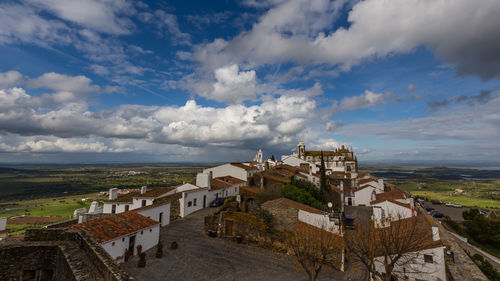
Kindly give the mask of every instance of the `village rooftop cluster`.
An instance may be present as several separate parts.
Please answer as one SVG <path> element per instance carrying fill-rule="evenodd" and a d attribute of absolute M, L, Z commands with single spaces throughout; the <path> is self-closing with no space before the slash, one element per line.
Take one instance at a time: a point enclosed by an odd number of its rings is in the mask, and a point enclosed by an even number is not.
<path fill-rule="evenodd" d="M 387 229 L 398 227 L 416 228 L 407 231 L 420 231 L 418 237 L 413 233 L 407 237 L 418 241 L 408 241 L 401 247 L 410 253 L 397 253 L 405 256 L 405 260 L 394 260 L 391 274 L 409 280 L 446 280 L 444 249 L 437 225 L 430 219 L 418 214 L 413 197 L 408 193 L 397 189 L 369 173 L 358 173 L 358 159 L 352 149 L 344 146 L 331 150 L 319 151 L 309 151 L 302 141 L 297 145 L 297 151 L 290 155 L 283 155 L 280 160 L 263 158 L 263 153 L 260 149 L 252 161 L 227 163 L 205 169 L 196 175 L 196 180 L 179 186 L 149 188 L 145 185 L 138 190 L 125 191 L 115 188 L 110 189 L 102 206 L 96 201 L 88 208 L 75 209 L 73 221 L 51 225 L 47 229 L 62 229 L 66 231 L 82 231 L 94 239 L 114 262 L 122 263 L 156 246 L 161 251 L 160 233 L 167 230 L 172 221 L 182 219 L 205 208 L 217 207 L 214 214 L 206 218 L 205 228 L 198 230 L 215 237 L 237 237 L 239 242 L 243 239 L 256 244 L 267 239 L 264 234 L 255 232 L 255 227 L 235 218 L 235 214 L 257 218 L 256 210 L 267 213 L 273 219 L 272 228 L 285 233 L 307 233 L 311 231 L 325 232 L 335 242 L 332 246 L 338 253 L 334 268 L 345 271 L 346 255 L 357 254 L 355 231 L 363 229 L 367 238 L 359 239 L 384 239 L 382 235 Z M 283 190 L 295 184 L 309 186 L 329 201 L 319 205 L 295 201 L 293 196 L 283 196 Z M 372 270 L 368 272 L 374 280 L 381 279 L 387 267 L 387 254 L 391 257 L 394 253 L 384 253 L 375 249 Z M 271 248 L 293 254 L 294 245 L 279 246 L 273 244 Z M 404 229 L 395 235 L 406 235 Z M 293 240 L 298 236 L 286 236 Z"/>

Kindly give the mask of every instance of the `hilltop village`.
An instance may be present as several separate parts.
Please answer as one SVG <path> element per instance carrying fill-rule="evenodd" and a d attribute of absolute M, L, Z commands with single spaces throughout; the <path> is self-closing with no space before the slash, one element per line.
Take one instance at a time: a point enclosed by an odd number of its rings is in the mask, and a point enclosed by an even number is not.
<path fill-rule="evenodd" d="M 246 243 L 282 254 L 295 256 L 299 264 L 312 280 L 317 277 L 323 266 L 342 272 L 353 270 L 353 261 L 357 260 L 365 278 L 376 280 L 447 280 L 445 265 L 445 245 L 441 242 L 439 226 L 416 206 L 412 195 L 397 189 L 371 174 L 358 172 L 358 160 L 352 148 L 342 146 L 331 150 L 317 151 L 307 150 L 305 143 L 300 142 L 295 153 L 265 160 L 260 149 L 252 161 L 227 163 L 205 169 L 196 175 L 196 180 L 178 186 L 149 188 L 144 186 L 137 190 L 127 191 L 113 188 L 106 192 L 107 199 L 102 203 L 94 201 L 89 209 L 83 208 L 75 210 L 74 219 L 39 229 L 27 230 L 24 241 L 4 241 L 0 253 L 5 258 L 0 263 L 0 280 L 88 280 L 89 275 L 98 280 L 134 280 L 122 267 L 132 262 L 148 271 L 147 253 L 161 259 L 165 247 L 176 249 L 177 241 L 165 241 L 172 224 L 203 212 L 203 223 L 197 231 L 208 237 L 218 238 L 227 243 Z M 304 249 L 314 259 L 308 261 Z M 171 280 L 167 273 L 164 280 Z"/>

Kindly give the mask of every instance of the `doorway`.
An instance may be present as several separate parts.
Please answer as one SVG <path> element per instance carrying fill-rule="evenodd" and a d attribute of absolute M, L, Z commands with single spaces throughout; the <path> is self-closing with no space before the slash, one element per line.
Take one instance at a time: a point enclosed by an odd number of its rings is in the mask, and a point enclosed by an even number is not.
<path fill-rule="evenodd" d="M 233 220 L 229 219 L 227 219 L 225 225 L 225 232 L 226 236 L 232 236 L 233 234 Z"/>
<path fill-rule="evenodd" d="M 203 208 L 207 207 L 206 206 L 206 195 L 204 195 L 203 198 Z"/>
<path fill-rule="evenodd" d="M 130 236 L 129 239 L 129 245 L 128 249 L 129 253 L 131 253 L 132 257 L 134 254 L 135 244 L 135 240 L 136 236 L 134 235 L 135 236 Z"/>

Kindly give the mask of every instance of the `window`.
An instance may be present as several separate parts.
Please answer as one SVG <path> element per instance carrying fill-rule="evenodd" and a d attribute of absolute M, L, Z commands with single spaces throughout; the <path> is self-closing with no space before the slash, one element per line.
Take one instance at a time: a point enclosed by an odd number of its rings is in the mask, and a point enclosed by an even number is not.
<path fill-rule="evenodd" d="M 228 195 L 228 191 L 226 189 L 226 198 Z"/>
<path fill-rule="evenodd" d="M 142 207 L 145 207 L 146 205 L 146 200 L 142 200 Z"/>
<path fill-rule="evenodd" d="M 431 255 L 424 255 L 424 261 L 427 263 L 433 263 L 433 256 Z"/>
<path fill-rule="evenodd" d="M 235 187 L 235 192 L 237 192 L 237 187 Z"/>
<path fill-rule="evenodd" d="M 116 205 L 114 204 L 113 203 L 111 213 L 114 214 L 116 213 Z"/>
<path fill-rule="evenodd" d="M 143 235 L 143 231 L 141 231 L 141 235 Z"/>
<path fill-rule="evenodd" d="M 197 206 L 197 198 L 193 199 L 193 205 L 196 206 Z"/>
<path fill-rule="evenodd" d="M 123 243 L 125 241 L 125 237 L 123 237 L 122 240 Z"/>
<path fill-rule="evenodd" d="M 115 242 L 112 242 L 112 246 L 115 246 Z"/>
<path fill-rule="evenodd" d="M 125 211 L 129 211 L 129 205 L 125 205 Z"/>
<path fill-rule="evenodd" d="M 189 201 L 188 203 L 188 207 L 191 207 L 192 205 L 192 201 Z"/>
<path fill-rule="evenodd" d="M 149 229 L 149 232 L 152 232 L 152 229 Z"/>

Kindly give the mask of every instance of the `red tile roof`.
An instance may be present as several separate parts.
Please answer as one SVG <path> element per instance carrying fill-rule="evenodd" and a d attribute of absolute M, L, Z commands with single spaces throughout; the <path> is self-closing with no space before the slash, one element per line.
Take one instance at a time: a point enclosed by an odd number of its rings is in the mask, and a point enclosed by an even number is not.
<path fill-rule="evenodd" d="M 393 190 L 389 191 L 377 194 L 376 193 L 376 198 L 379 199 L 384 199 L 388 200 L 390 199 L 394 200 L 399 199 L 406 199 L 410 197 L 404 192 L 400 190 L 396 189 Z"/>
<path fill-rule="evenodd" d="M 371 182 L 377 182 L 377 180 L 370 178 L 366 179 L 357 180 L 357 184 L 360 185 Z"/>
<path fill-rule="evenodd" d="M 258 168 L 253 166 L 248 166 L 241 163 L 229 163 L 233 166 L 241 168 L 246 170 L 247 171 L 251 171 L 258 170 Z"/>
<path fill-rule="evenodd" d="M 127 194 L 121 195 L 120 195 L 115 199 L 111 200 L 107 200 L 107 202 L 132 202 L 133 198 L 155 198 L 160 196 L 171 191 L 176 188 L 170 187 L 157 187 L 155 188 L 151 188 L 148 190 L 143 194 L 137 191 L 131 192 Z"/>
<path fill-rule="evenodd" d="M 262 206 L 268 206 L 279 205 L 285 207 L 291 208 L 317 214 L 325 214 L 325 212 L 309 206 L 286 198 L 278 198 L 278 199 L 267 201 L 262 204 Z"/>
<path fill-rule="evenodd" d="M 129 234 L 136 232 L 140 230 L 154 226 L 159 224 L 159 222 L 143 216 L 133 211 L 122 213 L 106 217 L 106 218 L 89 221 L 82 223 L 69 226 L 68 229 L 83 230 L 87 232 L 97 240 L 100 243 L 106 242 L 120 237 Z"/>
<path fill-rule="evenodd" d="M 343 193 L 343 191 L 341 190 L 336 186 L 332 184 L 330 184 L 330 186 L 331 190 L 335 192 L 341 194 L 339 193 Z"/>
<path fill-rule="evenodd" d="M 392 203 L 395 204 L 399 205 L 406 208 L 411 209 L 411 208 L 410 204 L 406 204 L 392 199 L 385 199 L 381 198 L 383 199 L 378 199 L 370 202 L 371 205 L 373 205 L 387 201 Z"/>
<path fill-rule="evenodd" d="M 241 179 L 230 176 L 224 176 L 220 177 L 214 178 L 215 179 L 230 183 L 231 184 L 233 185 L 236 184 L 246 183 L 246 181 L 242 180 Z"/>

